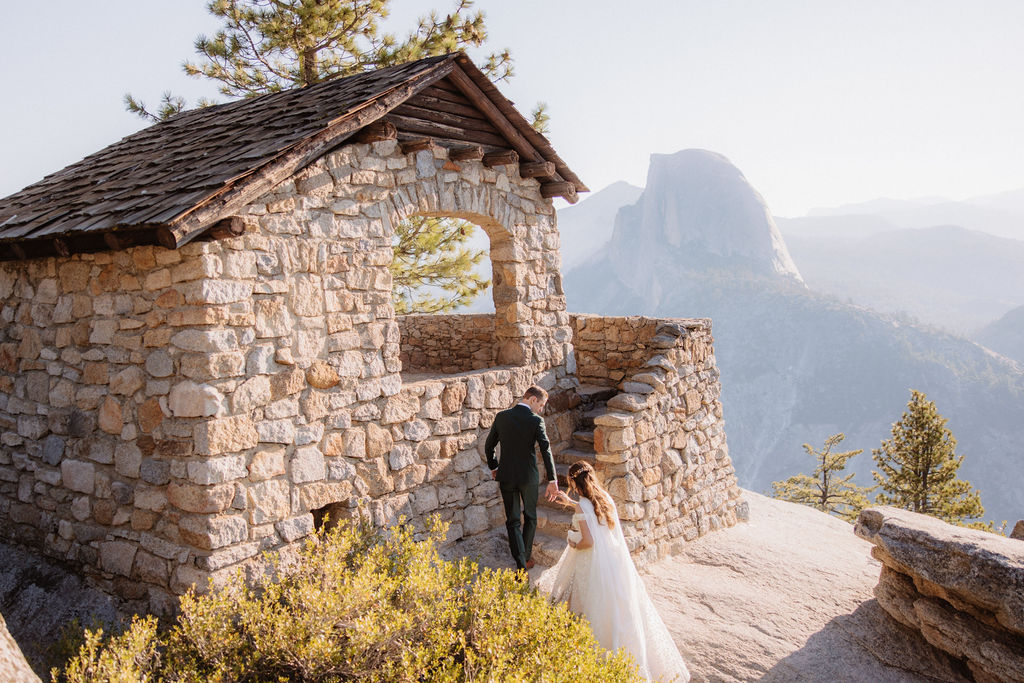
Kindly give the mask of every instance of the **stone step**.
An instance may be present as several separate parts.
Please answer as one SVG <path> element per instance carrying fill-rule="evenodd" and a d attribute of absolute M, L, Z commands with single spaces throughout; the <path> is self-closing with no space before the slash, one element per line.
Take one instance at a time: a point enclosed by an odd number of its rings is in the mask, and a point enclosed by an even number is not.
<path fill-rule="evenodd" d="M 530 572 L 531 578 L 538 568 L 552 566 L 557 562 L 567 545 L 565 535 L 555 536 L 539 530 L 535 535 L 531 558 L 535 563 L 535 568 Z"/>
<path fill-rule="evenodd" d="M 584 404 L 594 404 L 606 401 L 618 392 L 618 388 L 588 384 L 581 384 L 576 392 Z"/>
<path fill-rule="evenodd" d="M 594 418 L 604 415 L 608 410 L 604 402 L 601 403 L 583 413 L 577 426 L 577 430 L 580 431 L 593 430 L 595 425 Z"/>
<path fill-rule="evenodd" d="M 586 452 L 594 450 L 594 432 L 591 428 L 590 430 L 578 430 L 572 433 L 572 445 L 573 449 Z"/>
<path fill-rule="evenodd" d="M 564 538 L 568 530 L 572 520 L 572 511 L 564 506 L 559 506 L 559 509 L 555 509 L 546 507 L 538 507 L 538 525 L 537 530 L 553 536 Z"/>
<path fill-rule="evenodd" d="M 596 453 L 592 450 L 587 450 L 567 449 L 561 453 L 556 458 L 556 470 L 560 475 L 560 486 L 562 478 L 567 474 L 568 465 L 581 460 L 586 461 L 598 471 L 600 470 L 603 464 L 596 459 Z M 565 469 L 559 472 L 559 465 L 565 465 Z"/>

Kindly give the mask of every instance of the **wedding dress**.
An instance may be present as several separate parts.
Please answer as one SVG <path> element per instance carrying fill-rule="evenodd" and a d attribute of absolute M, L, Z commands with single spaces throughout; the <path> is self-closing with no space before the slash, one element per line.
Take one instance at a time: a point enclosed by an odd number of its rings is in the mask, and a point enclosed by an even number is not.
<path fill-rule="evenodd" d="M 576 549 L 568 545 L 556 564 L 541 575 L 537 585 L 540 590 L 549 594 L 553 600 L 566 602 L 570 610 L 588 620 L 599 644 L 612 652 L 622 647 L 633 656 L 643 676 L 648 680 L 687 682 L 691 676 L 667 629 L 650 599 L 630 555 L 619 523 L 612 529 L 599 523 L 593 505 L 588 499 L 581 497 L 579 503 L 582 512 L 574 514 L 569 539 L 577 538 L 580 520 L 585 521 L 593 541 L 592 548 Z M 617 521 L 617 512 L 612 504 L 612 514 Z"/>

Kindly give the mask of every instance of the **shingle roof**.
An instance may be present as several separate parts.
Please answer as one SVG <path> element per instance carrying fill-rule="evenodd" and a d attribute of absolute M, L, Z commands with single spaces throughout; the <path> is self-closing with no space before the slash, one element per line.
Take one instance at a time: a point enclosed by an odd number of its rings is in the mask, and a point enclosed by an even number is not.
<path fill-rule="evenodd" d="M 0 258 L 12 258 L 12 251 L 23 257 L 52 252 L 55 237 L 58 252 L 70 242 L 85 251 L 112 231 L 134 243 L 156 243 L 156 236 L 162 229 L 161 243 L 177 247 L 224 216 L 245 189 L 260 193 L 266 190 L 268 168 L 286 168 L 292 173 L 459 67 L 473 79 L 515 127 L 536 146 L 538 160 L 556 161 L 561 177 L 586 190 L 545 141 L 461 52 L 422 60 L 250 99 L 189 111 L 149 127 L 0 200 Z M 174 228 L 174 242 L 169 244 L 168 226 Z"/>

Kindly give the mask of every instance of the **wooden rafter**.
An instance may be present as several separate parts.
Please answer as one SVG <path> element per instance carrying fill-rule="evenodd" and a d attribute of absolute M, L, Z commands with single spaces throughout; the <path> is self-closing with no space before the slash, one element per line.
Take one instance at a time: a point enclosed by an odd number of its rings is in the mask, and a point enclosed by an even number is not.
<path fill-rule="evenodd" d="M 354 138 L 357 142 L 366 143 L 370 143 L 379 141 L 392 140 L 397 138 L 397 128 L 391 123 L 387 121 L 375 121 L 365 127 L 356 134 Z"/>
<path fill-rule="evenodd" d="M 419 138 L 406 141 L 400 143 L 400 147 L 403 154 L 413 153 L 424 150 L 432 149 L 434 146 L 434 141 L 430 138 Z"/>
<path fill-rule="evenodd" d="M 526 178 L 546 177 L 547 178 L 554 177 L 555 173 L 555 164 L 552 162 L 524 162 L 519 164 L 519 172 L 521 177 Z"/>
<path fill-rule="evenodd" d="M 483 147 L 479 145 L 471 145 L 452 148 L 449 154 L 449 158 L 454 161 L 478 161 L 483 159 L 484 155 Z"/>
<path fill-rule="evenodd" d="M 466 97 L 470 101 L 486 115 L 488 119 L 501 133 L 524 159 L 531 161 L 544 161 L 543 157 L 539 153 L 497 108 L 487 95 L 483 93 L 461 67 L 455 66 L 448 77 Z"/>
<path fill-rule="evenodd" d="M 483 155 L 483 165 L 488 168 L 497 166 L 512 165 L 517 164 L 519 160 L 519 156 L 515 150 L 503 150 L 488 153 Z"/>

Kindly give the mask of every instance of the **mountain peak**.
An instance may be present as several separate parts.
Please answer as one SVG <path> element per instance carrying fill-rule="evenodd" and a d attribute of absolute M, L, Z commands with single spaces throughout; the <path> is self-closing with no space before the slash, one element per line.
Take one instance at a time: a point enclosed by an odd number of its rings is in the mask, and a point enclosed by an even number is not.
<path fill-rule="evenodd" d="M 739 169 L 721 154 L 701 149 L 688 149 L 672 154 L 652 154 L 645 189 L 636 205 L 620 209 L 611 247 L 623 251 L 650 250 L 668 257 L 681 266 L 695 270 L 714 269 L 746 272 L 760 276 L 777 277 L 802 283 L 802 278 L 762 197 L 750 184 Z"/>

